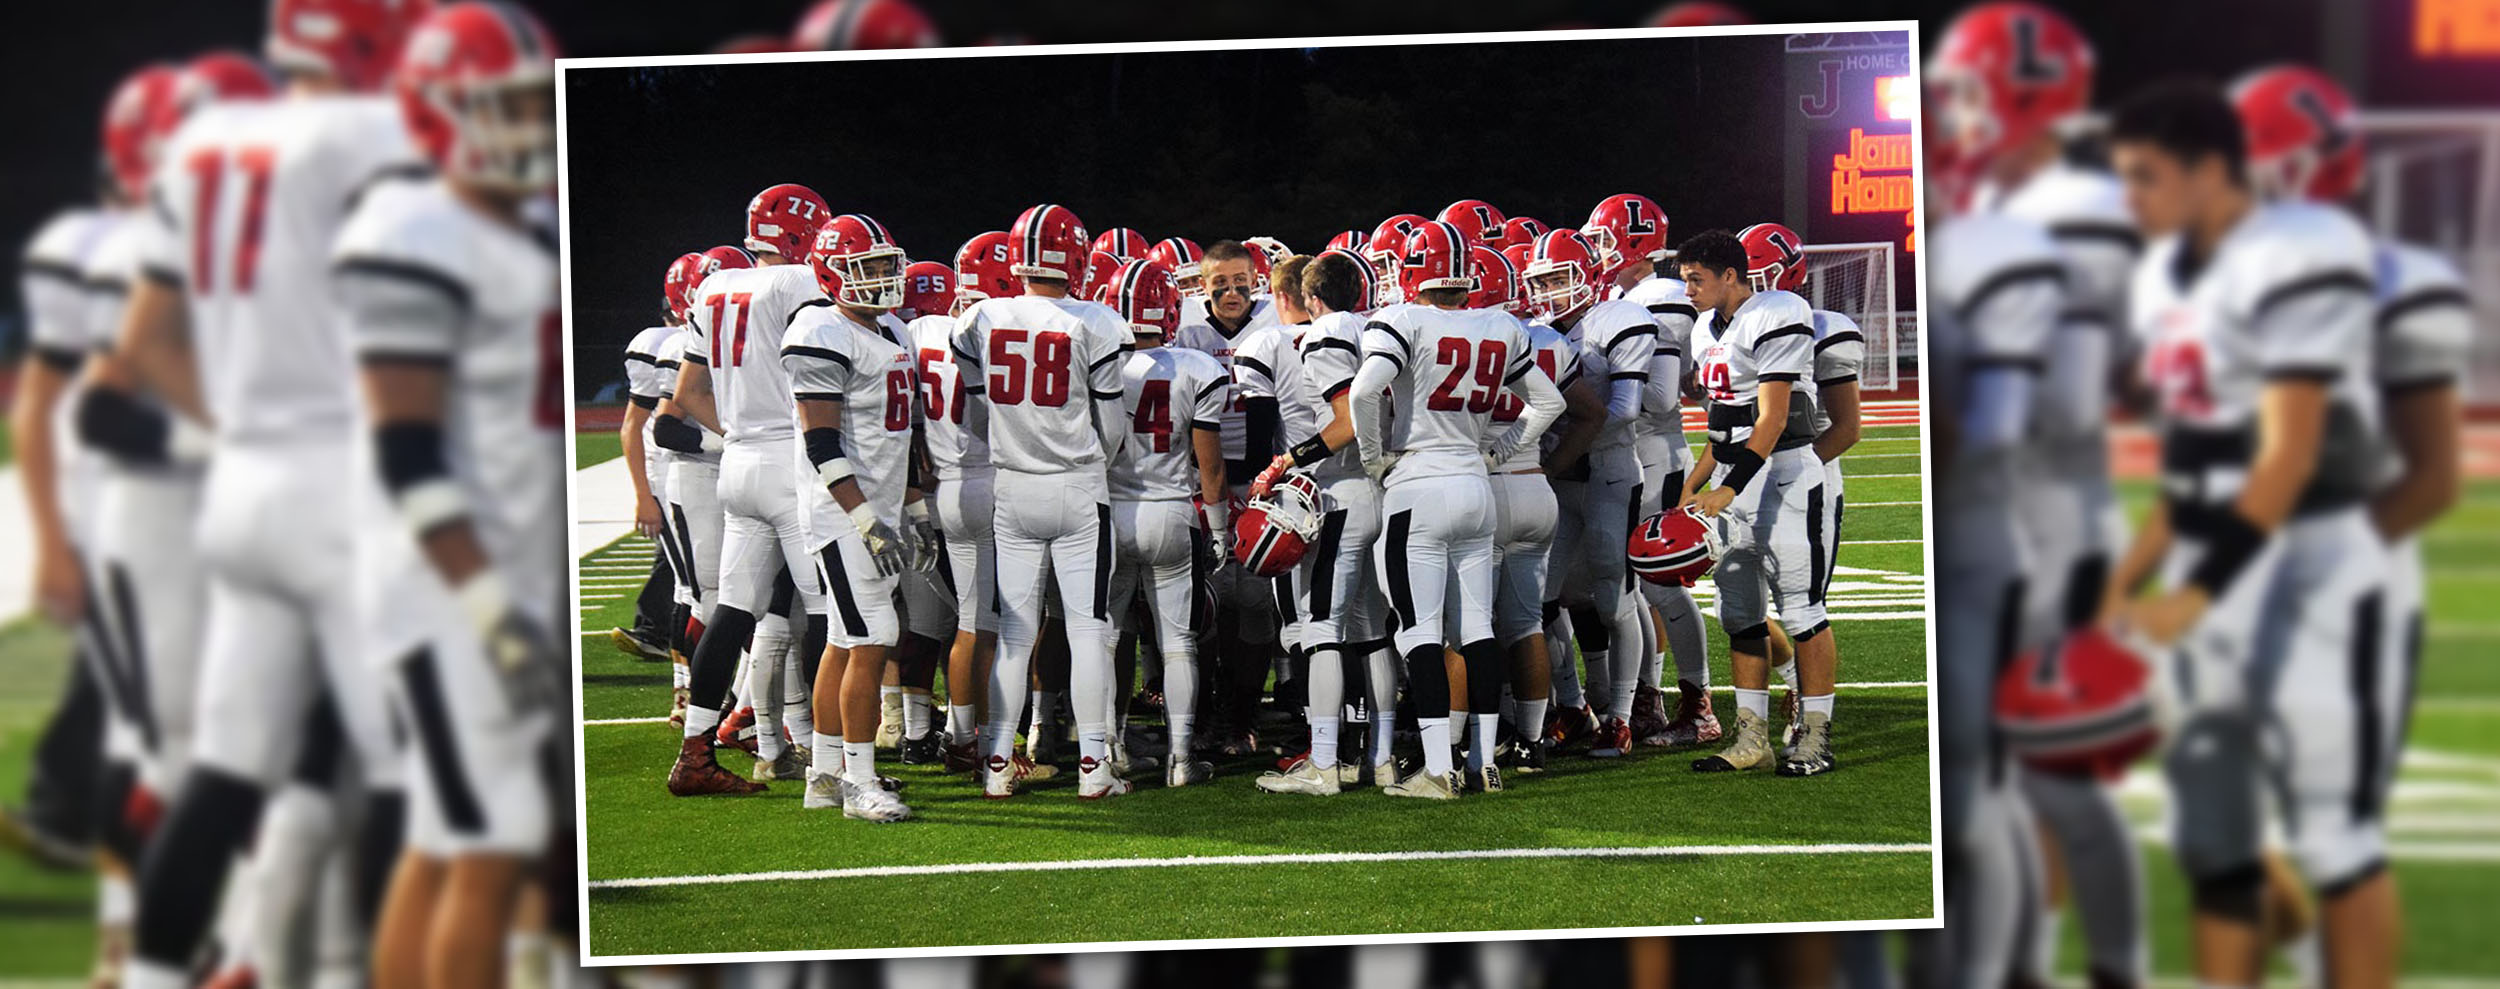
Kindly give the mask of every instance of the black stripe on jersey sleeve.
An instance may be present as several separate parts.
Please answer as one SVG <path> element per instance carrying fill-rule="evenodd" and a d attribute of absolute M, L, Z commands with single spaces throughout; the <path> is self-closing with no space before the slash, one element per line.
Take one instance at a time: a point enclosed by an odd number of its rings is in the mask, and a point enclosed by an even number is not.
<path fill-rule="evenodd" d="M 2376 284 L 2366 273 L 2346 269 L 2319 272 L 2274 288 L 2261 297 L 2252 309 L 2252 318 L 2261 318 L 2272 309 L 2293 299 L 2313 292 L 2326 291 L 2348 291 L 2370 296 L 2375 290 Z"/>
<path fill-rule="evenodd" d="M 798 391 L 793 394 L 794 399 L 802 401 L 825 401 L 839 403 L 844 402 L 844 396 L 838 392 Z"/>
<path fill-rule="evenodd" d="M 1862 342 L 1862 335 L 1856 331 L 1843 331 L 1824 338 L 1816 342 L 1813 348 L 1814 352 L 1818 354 L 1828 348 L 1842 343 L 1855 342 Z"/>
<path fill-rule="evenodd" d="M 1642 322 L 1619 333 L 1605 345 L 1605 349 L 1610 353 L 1617 347 L 1626 341 L 1637 336 L 1650 336 L 1654 338 L 1657 334 L 1657 328 L 1654 323 Z"/>
<path fill-rule="evenodd" d="M 1778 372 L 1780 373 L 1761 373 L 1756 376 L 1758 382 L 1794 382 L 1802 379 L 1803 375 L 1796 373 Z"/>
<path fill-rule="evenodd" d="M 1969 296 L 1965 304 L 1958 309 L 1961 317 L 1967 322 L 1999 291 L 2037 279 L 2055 280 L 2062 284 L 2066 277 L 2066 270 L 2060 262 L 2049 261 L 2013 267 L 1998 272 L 1981 283 Z"/>
<path fill-rule="evenodd" d="M 1331 402 L 1351 389 L 1351 379 L 1329 385 L 1323 388 L 1322 395 L 1324 400 Z"/>
<path fill-rule="evenodd" d="M 1556 383 L 1559 388 L 1564 388 L 1579 380 L 1583 370 L 1576 362 L 1563 377 Z"/>
<path fill-rule="evenodd" d="M 420 179 L 431 176 L 435 171 L 430 164 L 413 162 L 396 162 L 378 169 L 357 182 L 345 199 L 343 213 L 353 213 L 363 198 L 371 189 L 387 182 Z"/>
<path fill-rule="evenodd" d="M 1657 347 L 1653 351 L 1653 357 L 1658 356 L 1675 356 L 1680 358 L 1683 352 L 1679 346 L 1671 345 Z"/>
<path fill-rule="evenodd" d="M 1665 303 L 1654 303 L 1647 306 L 1648 311 L 1655 315 L 1680 315 L 1688 317 L 1696 317 L 1696 308 L 1689 303 L 1667 302 Z"/>
<path fill-rule="evenodd" d="M 1402 374 L 1404 369 L 1403 358 L 1400 354 L 1384 351 L 1372 351 L 1365 354 L 1364 360 L 1367 361 L 1375 357 L 1390 361 L 1397 372 Z"/>
<path fill-rule="evenodd" d="M 84 282 L 81 273 L 76 266 L 62 261 L 47 259 L 29 259 L 23 263 L 22 273 L 29 277 L 40 277 L 69 283 L 73 287 L 81 286 Z"/>
<path fill-rule="evenodd" d="M 1835 385 L 1857 382 L 1860 376 L 1856 374 L 1849 374 L 1816 380 L 1818 387 L 1827 387 Z"/>
<path fill-rule="evenodd" d="M 1789 325 L 1765 333 L 1755 339 L 1754 344 L 1757 348 L 1762 344 L 1791 335 L 1805 334 L 1810 336 L 1811 328 L 1807 325 L 1802 323 Z"/>
<path fill-rule="evenodd" d="M 333 262 L 333 272 L 387 278 L 430 287 L 444 294 L 464 314 L 471 309 L 472 298 L 469 288 L 455 276 L 438 268 L 401 259 L 351 255 Z"/>
<path fill-rule="evenodd" d="M 1272 381 L 1275 376 L 1272 369 L 1264 362 L 1256 358 L 1245 355 L 1236 354 L 1234 362 L 1238 365 L 1245 365 Z"/>
<path fill-rule="evenodd" d="M 787 357 L 795 356 L 812 358 L 837 363 L 847 370 L 855 367 L 848 356 L 836 351 L 805 345 L 787 345 L 782 350 L 782 356 Z"/>
<path fill-rule="evenodd" d="M 161 286 L 179 289 L 183 282 L 182 277 L 171 269 L 152 264 L 142 265 L 141 276 Z"/>
<path fill-rule="evenodd" d="M 1412 349 L 1409 341 L 1391 325 L 1383 321 L 1374 320 L 1366 323 L 1366 330 L 1377 329 L 1387 333 L 1397 341 L 1402 351 Z"/>
<path fill-rule="evenodd" d="M 86 355 L 79 350 L 55 345 L 38 343 L 28 348 L 31 356 L 53 370 L 64 375 L 72 374 L 79 370 L 85 361 Z"/>
<path fill-rule="evenodd" d="M 1609 382 L 1626 380 L 1645 381 L 1649 378 L 1647 372 L 1642 370 L 1615 371 L 1609 375 Z M 1770 379 L 1768 374 L 1763 378 Z"/>
<path fill-rule="evenodd" d="M 1131 353 L 1131 347 L 1125 346 L 1092 362 L 1089 366 L 1089 370 L 1098 370 L 1107 364 L 1121 359 Z"/>
<path fill-rule="evenodd" d="M 2114 324 L 2110 316 L 2097 309 L 2083 306 L 2072 306 L 2061 311 L 2059 315 L 2060 322 L 2071 325 L 2083 325 L 2106 329 L 2113 328 Z"/>
<path fill-rule="evenodd" d="M 1210 382 L 1197 393 L 1196 399 L 1201 402 L 1220 389 L 1231 383 L 1227 381 L 1218 379 Z"/>
<path fill-rule="evenodd" d="M 1309 341 L 1306 345 L 1306 349 L 1336 349 L 1355 354 L 1359 357 L 1360 351 L 1356 345 L 1342 339 L 1331 337 L 1324 337 Z"/>
<path fill-rule="evenodd" d="M 101 277 L 85 280 L 84 286 L 88 292 L 119 298 L 128 295 L 131 285 L 128 279 L 116 277 Z"/>
<path fill-rule="evenodd" d="M 681 360 L 700 366 L 708 367 L 708 357 L 700 351 L 688 350 Z"/>
<path fill-rule="evenodd" d="M 1091 394 L 1094 400 L 1108 402 L 1121 400 L 1124 396 L 1124 390 L 1116 389 L 1112 390 L 1092 390 Z"/>
<path fill-rule="evenodd" d="M 2133 228 L 2120 223 L 2086 220 L 2079 220 L 2052 224 L 2048 232 L 2053 240 L 2072 241 L 2084 240 L 2105 242 L 2121 247 L 2131 253 L 2139 251 L 2142 245 L 2141 235 Z"/>
<path fill-rule="evenodd" d="M 2420 311 L 2451 307 L 2471 311 L 2472 301 L 2459 286 L 2443 285 L 2422 290 L 2393 300 L 2382 307 L 2377 318 L 2377 328 L 2381 333 L 2390 330 L 2397 322 Z"/>
<path fill-rule="evenodd" d="M 1192 429 L 1213 432 L 1220 432 L 1222 427 L 1220 422 L 1215 422 L 1199 421 L 1193 420 L 1191 425 Z"/>
<path fill-rule="evenodd" d="M 442 370 L 448 369 L 453 362 L 449 353 L 376 348 L 360 349 L 356 355 L 363 365 L 403 366 Z"/>
<path fill-rule="evenodd" d="M 966 351 L 959 346 L 950 341 L 949 348 L 957 362 L 977 369 L 982 365 L 979 356 Z"/>
<path fill-rule="evenodd" d="M 1519 353 L 1503 379 L 1506 384 L 1517 382 L 1529 370 L 1536 367 L 1532 350 Z"/>
<path fill-rule="evenodd" d="M 810 308 L 817 307 L 830 307 L 835 304 L 829 299 L 819 298 L 803 302 L 782 318 L 781 325 L 787 327 L 801 313 Z"/>
<path fill-rule="evenodd" d="M 666 370 L 677 370 L 680 366 L 680 362 L 673 360 L 658 360 L 654 363 L 660 368 Z"/>
<path fill-rule="evenodd" d="M 2291 381 L 2330 384 L 2343 374 L 2345 369 L 2340 365 L 2286 364 L 2267 368 L 2262 376 L 2268 381 Z"/>
<path fill-rule="evenodd" d="M 641 352 L 628 350 L 625 355 L 627 360 L 639 362 L 655 366 L 661 366 L 662 362 L 652 355 Z"/>

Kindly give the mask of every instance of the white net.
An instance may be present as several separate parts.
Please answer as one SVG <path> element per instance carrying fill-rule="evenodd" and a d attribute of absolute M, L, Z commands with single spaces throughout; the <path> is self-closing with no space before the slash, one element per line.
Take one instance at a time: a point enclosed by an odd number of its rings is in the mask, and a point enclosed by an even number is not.
<path fill-rule="evenodd" d="M 1866 347 L 1866 365 L 1861 376 L 1861 388 L 1870 391 L 1888 391 L 1900 387 L 1901 354 L 1913 353 L 1915 319 L 1903 319 L 1896 305 L 1903 300 L 1896 290 L 1895 244 L 1884 242 L 1811 245 L 1805 249 L 1809 259 L 1806 282 L 1799 293 L 1816 308 L 1846 315 L 1859 325 Z"/>
<path fill-rule="evenodd" d="M 2371 228 L 2382 236 L 2426 246 L 2444 253 L 2460 267 L 2486 328 L 2500 318 L 2500 111 L 2364 111 L 2359 119 L 2368 147 L 2368 170 L 2358 207 Z M 2465 386 L 2465 400 L 2478 404 L 2500 403 L 2500 336 L 2478 332 L 2472 340 Z"/>

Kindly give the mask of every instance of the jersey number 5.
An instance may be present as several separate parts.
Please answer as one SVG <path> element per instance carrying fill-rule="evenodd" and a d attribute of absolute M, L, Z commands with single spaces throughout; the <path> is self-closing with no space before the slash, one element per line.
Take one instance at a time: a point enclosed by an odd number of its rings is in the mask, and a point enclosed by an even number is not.
<path fill-rule="evenodd" d="M 1448 375 L 1427 400 L 1425 408 L 1435 411 L 1463 411 L 1479 414 L 1489 412 L 1502 389 L 1503 374 L 1507 364 L 1507 344 L 1497 340 L 1474 342 L 1460 337 L 1443 337 L 1437 345 L 1436 365 L 1450 369 Z M 1471 379 L 1474 384 L 1462 398 L 1457 390 Z"/>

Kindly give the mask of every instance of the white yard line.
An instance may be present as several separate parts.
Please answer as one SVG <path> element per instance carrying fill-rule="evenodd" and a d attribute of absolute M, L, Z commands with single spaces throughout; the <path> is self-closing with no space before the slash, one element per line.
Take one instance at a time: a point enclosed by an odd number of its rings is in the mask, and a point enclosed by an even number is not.
<path fill-rule="evenodd" d="M 1522 848 L 1463 850 L 1422 849 L 1387 852 L 1311 853 L 957 863 L 915 866 L 875 866 L 854 868 L 649 877 L 590 881 L 593 889 L 636 888 L 768 882 L 1030 872 L 1230 866 L 1367 864 L 1422 861 L 1583 858 L 1678 858 L 1689 857 L 1860 854 L 1929 854 L 1930 844 L 1872 844 L 1787 844 L 1580 848 Z"/>

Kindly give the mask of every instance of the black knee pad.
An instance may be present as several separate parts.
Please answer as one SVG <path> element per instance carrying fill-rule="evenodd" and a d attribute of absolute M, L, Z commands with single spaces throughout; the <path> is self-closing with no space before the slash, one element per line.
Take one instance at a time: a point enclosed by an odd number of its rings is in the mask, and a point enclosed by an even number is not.
<path fill-rule="evenodd" d="M 1827 631 L 1829 627 L 1828 621 L 1820 621 L 1802 631 L 1791 633 L 1791 639 L 1793 643 L 1803 643 L 1811 640 Z"/>
<path fill-rule="evenodd" d="M 1731 651 L 1764 657 L 1768 657 L 1769 628 L 1767 624 L 1757 624 L 1728 634 Z"/>
<path fill-rule="evenodd" d="M 406 798 L 397 790 L 374 790 L 367 795 L 357 842 L 356 872 L 358 883 L 354 896 L 361 920 L 368 926 L 377 920 L 392 874 L 405 843 Z"/>
<path fill-rule="evenodd" d="M 1442 648 L 1438 643 L 1415 647 L 1406 656 L 1410 689 L 1408 693 L 1416 706 L 1419 717 L 1443 717 L 1449 713 L 1450 686 Z"/>
<path fill-rule="evenodd" d="M 1508 666 L 1497 640 L 1486 639 L 1462 645 L 1461 654 L 1467 672 L 1469 712 L 1490 714 L 1500 710 L 1501 691 L 1507 678 Z"/>
<path fill-rule="evenodd" d="M 1602 651 L 1611 648 L 1611 621 L 1601 616 L 1590 606 L 1574 605 L 1569 607 L 1573 622 L 1575 640 L 1583 652 Z"/>
<path fill-rule="evenodd" d="M 2252 862 L 2245 865 L 2218 872 L 2210 876 L 2192 878 L 2192 900 L 2195 913 L 2242 923 L 2255 924 L 2261 920 L 2263 896 L 2266 881 L 2264 869 L 2260 864 Z"/>
<path fill-rule="evenodd" d="M 178 967 L 188 964 L 207 932 L 233 862 L 248 843 L 260 817 L 264 796 L 260 788 L 247 780 L 209 768 L 195 767 L 190 773 L 158 835 L 146 852 L 137 883 L 139 908 L 134 931 L 136 957 Z"/>
<path fill-rule="evenodd" d="M 811 614 L 806 616 L 801 641 L 801 660 L 798 664 L 803 682 L 811 693 L 814 689 L 829 635 L 829 616 Z"/>

